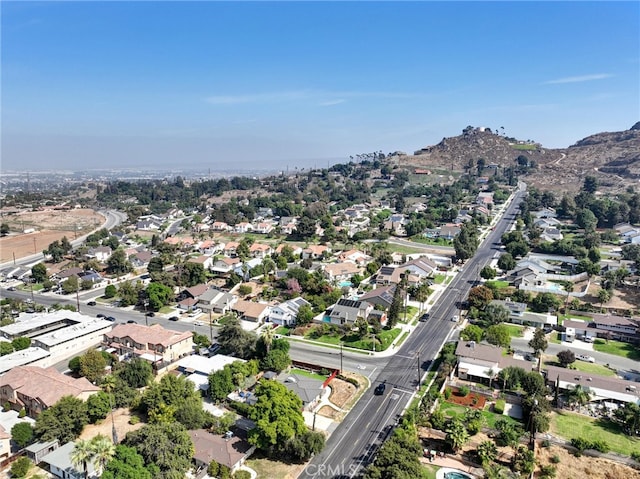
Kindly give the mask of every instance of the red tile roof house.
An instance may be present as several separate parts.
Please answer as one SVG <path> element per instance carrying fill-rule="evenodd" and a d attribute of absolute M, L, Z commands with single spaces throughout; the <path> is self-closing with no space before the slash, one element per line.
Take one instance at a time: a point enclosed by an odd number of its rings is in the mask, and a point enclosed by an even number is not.
<path fill-rule="evenodd" d="M 211 461 L 215 461 L 228 467 L 233 475 L 245 461 L 255 451 L 255 447 L 250 444 L 245 440 L 235 435 L 229 437 L 221 435 L 212 434 L 206 430 L 202 429 L 188 431 L 194 446 L 195 451 L 193 460 L 196 464 L 196 477 L 200 477 L 200 472 L 206 470 Z"/>
<path fill-rule="evenodd" d="M 172 363 L 184 356 L 192 353 L 193 349 L 192 331 L 180 332 L 167 329 L 158 324 L 147 326 L 129 323 L 116 325 L 111 332 L 104 334 L 103 345 L 107 347 L 114 348 L 119 356 L 139 357 L 146 360 L 159 368 Z"/>
<path fill-rule="evenodd" d="M 0 404 L 8 403 L 13 410 L 20 410 L 24 407 L 29 417 L 35 417 L 43 411 L 53 405 L 64 396 L 70 395 L 83 400 L 100 391 L 99 387 L 93 385 L 85 378 L 72 378 L 61 373 L 52 367 L 46 369 L 34 366 L 19 366 L 14 368 L 0 377 Z"/>

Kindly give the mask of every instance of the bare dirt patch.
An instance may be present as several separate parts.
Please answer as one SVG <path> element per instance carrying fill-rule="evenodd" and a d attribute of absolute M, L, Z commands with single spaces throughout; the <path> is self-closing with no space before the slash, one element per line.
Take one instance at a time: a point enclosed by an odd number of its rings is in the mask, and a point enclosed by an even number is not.
<path fill-rule="evenodd" d="M 470 393 L 465 396 L 461 396 L 458 388 L 452 387 L 451 390 L 453 394 L 446 401 L 463 406 L 483 410 L 486 403 L 486 397 L 482 395 L 475 393 Z"/>
<path fill-rule="evenodd" d="M 640 472 L 628 466 L 604 459 L 583 456 L 578 458 L 565 449 L 558 446 L 552 446 L 548 448 L 536 447 L 536 457 L 539 464 L 544 465 L 553 464 L 557 470 L 556 477 L 560 479 L 621 479 L 640 478 Z M 550 461 L 553 456 L 557 456 L 560 460 L 559 464 L 554 464 Z"/>
<path fill-rule="evenodd" d="M 78 236 L 86 234 L 102 225 L 105 218 L 91 209 L 73 209 L 71 210 L 58 210 L 26 211 L 11 215 L 3 216 L 3 222 L 8 223 L 12 233 L 21 232 L 0 239 L 0 263 L 12 261 L 14 254 L 16 259 L 42 252 L 52 242 L 60 239 L 64 236 L 71 240 Z M 33 233 L 23 234 L 22 230 L 35 229 Z"/>
<path fill-rule="evenodd" d="M 341 408 L 352 398 L 356 391 L 356 387 L 352 384 L 348 382 L 338 378 L 334 378 L 329 385 L 331 389 L 331 393 L 329 397 L 329 401 L 338 407 Z"/>
<path fill-rule="evenodd" d="M 335 420 L 339 420 L 341 417 L 343 413 L 340 412 L 333 408 L 329 406 L 323 406 L 318 410 L 318 414 L 324 417 L 326 417 Z"/>
<path fill-rule="evenodd" d="M 129 424 L 129 421 L 132 416 L 131 412 L 125 408 L 115 409 L 113 416 L 119 441 L 123 440 L 128 432 L 140 429 L 145 423 L 139 422 L 136 424 Z M 107 437 L 111 438 L 112 432 L 112 427 L 111 416 L 108 416 L 99 424 L 85 426 L 81 435 L 80 438 L 86 440 L 101 434 Z"/>

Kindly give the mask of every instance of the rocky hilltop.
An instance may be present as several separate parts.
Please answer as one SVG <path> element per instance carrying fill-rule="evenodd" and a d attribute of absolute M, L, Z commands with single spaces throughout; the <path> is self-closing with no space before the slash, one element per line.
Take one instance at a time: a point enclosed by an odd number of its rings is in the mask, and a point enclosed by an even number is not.
<path fill-rule="evenodd" d="M 596 175 L 603 190 L 619 190 L 640 182 L 640 121 L 627 130 L 619 132 L 607 132 L 595 134 L 583 139 L 566 149 L 550 149 L 529 140 L 519 140 L 487 128 L 475 128 L 468 125 L 459 136 L 446 138 L 436 145 L 425 147 L 409 155 L 398 157 L 398 163 L 404 166 L 420 168 L 443 169 L 455 171 L 466 171 L 470 168 L 475 168 L 479 159 L 483 159 L 486 165 L 494 164 L 504 167 L 515 165 L 517 157 L 522 155 L 535 165 L 524 181 L 543 189 L 564 190 L 575 191 L 581 187 L 585 175 Z"/>

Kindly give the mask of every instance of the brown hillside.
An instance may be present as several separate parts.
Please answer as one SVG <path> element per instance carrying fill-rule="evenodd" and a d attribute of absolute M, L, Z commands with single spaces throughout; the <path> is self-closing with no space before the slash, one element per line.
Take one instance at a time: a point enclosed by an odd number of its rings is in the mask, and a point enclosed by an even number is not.
<path fill-rule="evenodd" d="M 397 157 L 399 165 L 412 168 L 444 169 L 462 172 L 467 171 L 471 165 L 475 166 L 478 159 L 483 158 L 486 164 L 496 164 L 501 167 L 512 166 L 519 155 L 524 155 L 538 167 L 524 178 L 527 183 L 540 188 L 561 191 L 575 191 L 579 189 L 586 175 L 596 175 L 602 190 L 621 190 L 632 184 L 637 184 L 640 179 L 640 121 L 630 129 L 620 132 L 607 132 L 595 134 L 583 139 L 566 149 L 549 149 L 530 141 L 521 141 L 506 137 L 489 129 L 468 127 L 464 129 L 461 135 L 444 139 L 436 145 L 425 147 L 410 155 Z"/>

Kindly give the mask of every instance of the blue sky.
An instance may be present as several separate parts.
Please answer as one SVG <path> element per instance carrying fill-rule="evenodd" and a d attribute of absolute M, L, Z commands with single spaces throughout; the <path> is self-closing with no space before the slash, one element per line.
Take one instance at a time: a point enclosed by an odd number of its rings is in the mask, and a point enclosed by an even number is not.
<path fill-rule="evenodd" d="M 467 125 L 503 128 L 508 135 L 538 141 L 548 147 L 566 147 L 591 133 L 629 129 L 640 117 L 640 3 L 636 2 L 319 2 L 103 2 L 2 2 L 2 169 L 74 168 L 195 166 L 213 169 L 298 166 L 326 166 L 326 162 L 369 151 L 412 151 L 457 134 Z"/>

